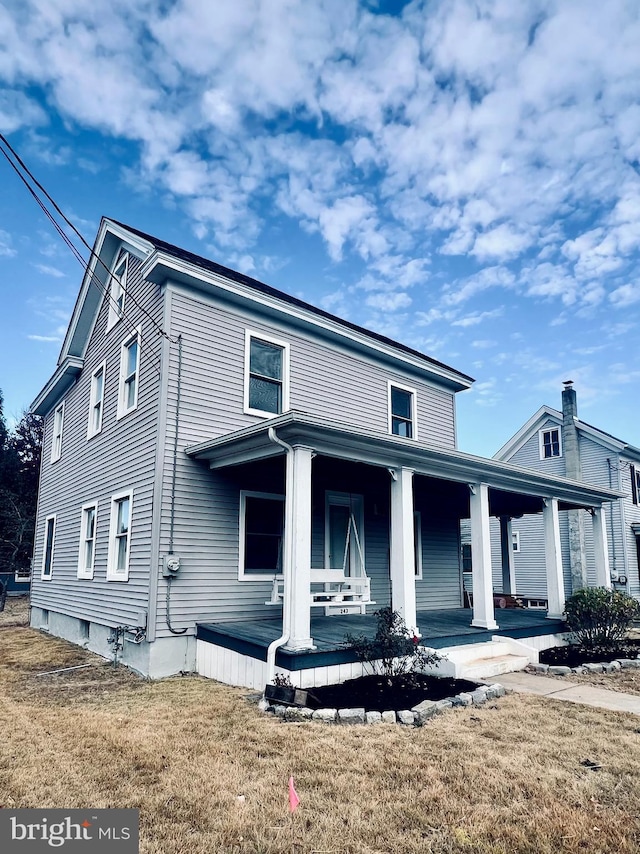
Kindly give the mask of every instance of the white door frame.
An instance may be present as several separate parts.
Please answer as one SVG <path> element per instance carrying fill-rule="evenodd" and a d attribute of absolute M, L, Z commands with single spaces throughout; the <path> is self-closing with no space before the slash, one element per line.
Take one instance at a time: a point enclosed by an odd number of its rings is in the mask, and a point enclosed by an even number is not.
<path fill-rule="evenodd" d="M 364 563 L 365 548 L 364 533 L 364 499 L 362 494 L 340 492 L 326 490 L 325 495 L 325 527 L 324 544 L 325 568 L 331 568 L 330 557 L 330 506 L 343 506 L 351 508 L 355 522 L 362 552 L 363 559 L 361 564 L 360 557 L 356 544 L 352 543 L 350 550 L 349 562 L 345 569 L 346 574 L 355 577 L 367 575 Z"/>

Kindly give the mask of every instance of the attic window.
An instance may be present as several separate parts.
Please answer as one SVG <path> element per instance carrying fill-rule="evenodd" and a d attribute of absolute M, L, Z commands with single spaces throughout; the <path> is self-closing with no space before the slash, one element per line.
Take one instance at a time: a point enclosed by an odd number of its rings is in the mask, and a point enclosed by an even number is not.
<path fill-rule="evenodd" d="M 558 457 L 562 456 L 560 428 L 553 428 L 551 429 L 541 430 L 539 434 L 540 458 L 543 459 Z"/>
<path fill-rule="evenodd" d="M 124 314 L 128 265 L 129 254 L 125 252 L 121 252 L 111 274 L 109 289 L 109 313 L 107 327 L 107 332 L 121 319 Z"/>

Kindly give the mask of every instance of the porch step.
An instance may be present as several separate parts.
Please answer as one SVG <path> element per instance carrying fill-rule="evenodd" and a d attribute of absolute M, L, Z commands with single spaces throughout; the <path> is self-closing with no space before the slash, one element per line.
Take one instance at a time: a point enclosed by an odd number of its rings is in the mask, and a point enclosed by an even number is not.
<path fill-rule="evenodd" d="M 518 671 L 524 669 L 530 662 L 527 656 L 511 654 L 508 653 L 503 655 L 495 655 L 484 658 L 478 658 L 467 662 L 460 667 L 459 678 L 472 679 L 485 679 L 506 673 Z"/>

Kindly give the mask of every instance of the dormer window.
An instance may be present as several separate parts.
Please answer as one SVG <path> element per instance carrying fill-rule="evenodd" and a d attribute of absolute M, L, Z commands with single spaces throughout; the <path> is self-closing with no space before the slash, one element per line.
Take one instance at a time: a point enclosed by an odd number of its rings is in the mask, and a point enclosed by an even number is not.
<path fill-rule="evenodd" d="M 540 459 L 548 459 L 562 456 L 560 428 L 542 429 L 539 434 Z"/>
<path fill-rule="evenodd" d="M 288 400 L 289 350 L 288 343 L 247 331 L 245 342 L 245 382 L 244 409 L 246 413 L 264 416 L 278 415 L 289 408 Z"/>
<path fill-rule="evenodd" d="M 121 318 L 124 314 L 128 265 L 129 254 L 122 252 L 119 256 L 111 274 L 109 289 L 109 313 L 107 327 L 107 331 L 113 327 Z"/>

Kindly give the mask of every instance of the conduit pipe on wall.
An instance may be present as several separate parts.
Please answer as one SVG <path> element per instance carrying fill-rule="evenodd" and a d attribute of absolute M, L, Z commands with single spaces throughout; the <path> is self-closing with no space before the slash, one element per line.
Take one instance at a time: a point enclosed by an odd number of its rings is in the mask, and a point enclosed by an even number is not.
<path fill-rule="evenodd" d="M 293 494 L 293 448 L 277 436 L 274 427 L 268 427 L 268 439 L 283 448 L 286 454 L 285 507 L 285 523 L 282 573 L 283 577 L 283 624 L 282 635 L 269 645 L 267 653 L 267 683 L 272 683 L 275 675 L 275 660 L 277 649 L 286 644 L 290 636 L 290 601 L 291 597 L 290 578 L 292 563 L 292 552 L 293 548 L 292 525 L 286 515 L 286 507 L 288 502 Z"/>

